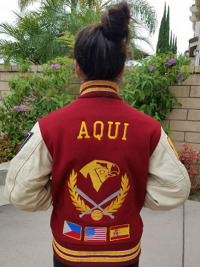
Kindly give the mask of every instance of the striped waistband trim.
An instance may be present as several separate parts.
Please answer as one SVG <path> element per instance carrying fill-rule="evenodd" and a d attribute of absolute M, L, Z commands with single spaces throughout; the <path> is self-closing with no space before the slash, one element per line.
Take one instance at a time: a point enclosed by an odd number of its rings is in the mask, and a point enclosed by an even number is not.
<path fill-rule="evenodd" d="M 141 248 L 141 246 L 140 242 L 133 248 L 128 250 L 118 251 L 76 251 L 67 249 L 58 244 L 54 238 L 53 241 L 53 246 L 54 250 L 58 255 L 60 257 L 68 261 L 77 262 L 122 262 L 132 260 L 138 256 L 140 252 Z"/>
<path fill-rule="evenodd" d="M 108 81 L 90 81 L 83 83 L 80 88 L 80 91 L 81 95 L 84 95 L 91 92 L 100 92 L 98 91 L 108 92 L 119 93 L 119 89 L 116 83 Z"/>

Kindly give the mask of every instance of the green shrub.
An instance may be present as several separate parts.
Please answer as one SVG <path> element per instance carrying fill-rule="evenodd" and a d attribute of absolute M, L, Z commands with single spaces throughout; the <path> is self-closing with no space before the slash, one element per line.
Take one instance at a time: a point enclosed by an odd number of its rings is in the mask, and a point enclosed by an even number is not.
<path fill-rule="evenodd" d="M 5 153 L 6 160 L 11 159 L 16 149 L 23 140 L 27 132 L 32 128 L 36 121 L 51 112 L 65 105 L 69 104 L 72 100 L 69 94 L 67 93 L 66 88 L 69 84 L 72 78 L 75 77 L 73 65 L 73 60 L 66 58 L 56 58 L 54 61 L 42 66 L 42 70 L 39 74 L 38 72 L 30 73 L 30 62 L 27 61 L 22 63 L 19 67 L 20 75 L 18 78 L 12 78 L 9 82 L 9 86 L 12 94 L 5 97 L 2 99 L 3 104 L 0 108 L 0 132 L 3 132 L 5 140 L 0 138 L 0 147 Z M 6 145 L 12 149 L 12 145 L 14 152 L 10 153 L 2 147 Z M 1 154 L 0 161 L 2 161 L 2 156 Z"/>
<path fill-rule="evenodd" d="M 197 179 L 196 181 L 198 174 L 199 176 L 199 169 L 198 171 L 200 160 L 200 153 L 194 150 L 193 149 L 191 144 L 189 143 L 184 143 L 181 148 L 180 152 L 179 153 L 179 158 L 180 160 L 184 165 L 188 172 L 189 176 L 191 180 L 191 189 L 193 190 L 197 188 L 198 186 Z"/>
<path fill-rule="evenodd" d="M 0 163 L 2 163 L 8 161 L 15 156 L 17 152 L 19 149 L 20 145 L 16 143 L 20 142 L 16 140 L 10 140 L 7 135 L 8 134 L 2 134 L 4 135 L 0 136 Z"/>
<path fill-rule="evenodd" d="M 140 62 L 140 64 L 133 68 L 127 67 L 123 80 L 124 84 L 124 87 L 121 91 L 121 95 L 123 99 L 127 102 L 133 107 L 153 117 L 161 122 L 163 120 L 167 118 L 168 114 L 172 111 L 173 107 L 180 104 L 177 100 L 177 98 L 173 95 L 169 89 L 169 85 L 170 86 L 177 84 L 185 80 L 189 76 L 189 72 L 186 67 L 191 63 L 185 56 L 177 56 L 171 53 L 167 54 L 169 55 L 163 54 L 149 57 L 143 61 Z"/>

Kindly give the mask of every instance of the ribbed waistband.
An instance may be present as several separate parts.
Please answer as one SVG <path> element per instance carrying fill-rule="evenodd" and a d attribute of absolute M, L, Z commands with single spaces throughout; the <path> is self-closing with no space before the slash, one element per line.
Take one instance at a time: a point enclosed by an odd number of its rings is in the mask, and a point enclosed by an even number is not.
<path fill-rule="evenodd" d="M 80 251 L 72 250 L 65 248 L 58 243 L 54 238 L 53 241 L 53 247 L 56 254 L 63 259 L 67 261 L 79 263 L 81 262 L 88 263 L 97 263 L 116 262 L 123 262 L 130 261 L 134 259 L 139 255 L 141 248 L 141 243 L 139 242 L 136 246 L 132 248 L 127 250 L 107 251 L 90 251 L 84 250 L 86 251 Z"/>

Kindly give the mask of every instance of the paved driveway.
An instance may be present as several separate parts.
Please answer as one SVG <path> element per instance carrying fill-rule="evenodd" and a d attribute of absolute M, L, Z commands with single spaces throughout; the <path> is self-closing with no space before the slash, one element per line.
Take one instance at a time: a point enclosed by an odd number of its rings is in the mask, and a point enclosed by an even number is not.
<path fill-rule="evenodd" d="M 144 234 L 142 240 L 142 253 L 140 261 L 140 267 L 200 267 L 200 202 L 187 201 L 185 205 L 169 212 L 154 212 L 147 209 L 143 209 L 142 214 L 144 225 Z M 11 205 L 0 206 L 0 267 L 53 267 L 52 261 L 51 234 L 49 224 L 51 210 L 45 212 L 29 213 L 17 210 Z"/>

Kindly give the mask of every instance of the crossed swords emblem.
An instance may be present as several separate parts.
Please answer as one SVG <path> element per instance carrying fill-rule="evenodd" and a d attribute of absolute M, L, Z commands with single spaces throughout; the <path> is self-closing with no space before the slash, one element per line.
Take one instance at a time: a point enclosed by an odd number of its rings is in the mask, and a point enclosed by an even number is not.
<path fill-rule="evenodd" d="M 78 188 L 76 188 L 75 191 L 86 200 L 93 205 L 93 208 L 90 209 L 79 215 L 80 218 L 82 218 L 82 217 L 95 209 L 99 209 L 100 210 L 107 215 L 112 219 L 114 218 L 114 216 L 102 208 L 102 204 L 103 205 L 114 198 L 120 194 L 121 194 L 121 190 L 119 190 L 109 196 L 100 203 L 98 204 L 96 203 L 82 191 Z"/>

